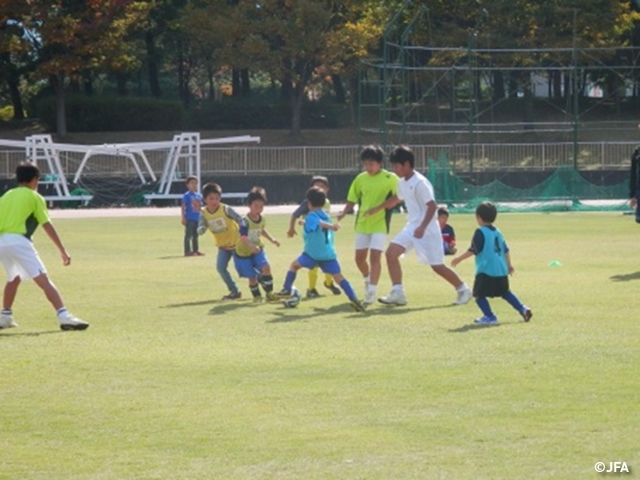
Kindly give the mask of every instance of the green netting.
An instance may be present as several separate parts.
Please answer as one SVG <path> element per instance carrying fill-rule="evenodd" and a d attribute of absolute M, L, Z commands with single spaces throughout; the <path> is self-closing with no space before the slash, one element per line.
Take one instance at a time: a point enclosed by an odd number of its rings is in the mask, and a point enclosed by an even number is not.
<path fill-rule="evenodd" d="M 599 186 L 585 180 L 579 172 L 570 167 L 560 167 L 543 182 L 528 188 L 515 188 L 496 180 L 481 186 L 472 185 L 459 177 L 452 171 L 446 153 L 441 152 L 437 160 L 429 159 L 427 177 L 434 186 L 437 202 L 447 204 L 451 211 L 464 213 L 473 212 L 478 204 L 484 201 L 490 201 L 499 205 L 501 211 L 623 211 L 629 209 L 626 200 L 629 183 L 625 182 L 609 186 Z"/>

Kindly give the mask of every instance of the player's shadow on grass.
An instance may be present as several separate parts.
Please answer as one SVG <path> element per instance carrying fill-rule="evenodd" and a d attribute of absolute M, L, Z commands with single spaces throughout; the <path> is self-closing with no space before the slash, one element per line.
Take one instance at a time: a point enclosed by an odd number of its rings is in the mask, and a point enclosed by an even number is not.
<path fill-rule="evenodd" d="M 167 255 L 169 256 L 165 256 L 157 257 L 157 259 L 162 260 L 168 260 L 172 259 L 185 258 L 185 257 L 184 255 Z M 186 257 L 187 258 L 189 258 L 190 257 Z"/>
<path fill-rule="evenodd" d="M 209 303 L 218 303 L 208 311 L 209 315 L 219 314 L 223 314 L 230 311 L 236 310 L 240 308 L 250 308 L 259 307 L 265 303 L 257 303 L 250 299 L 245 299 L 247 300 L 215 301 Z"/>
<path fill-rule="evenodd" d="M 640 280 L 640 271 L 628 274 L 624 274 L 614 275 L 610 277 L 610 280 L 616 282 L 628 281 L 635 280 Z"/>
<path fill-rule="evenodd" d="M 345 303 L 339 303 L 327 308 L 313 307 L 311 312 L 307 309 L 291 309 L 283 308 L 274 311 L 270 313 L 278 317 L 265 322 L 267 323 L 287 323 L 312 319 L 328 315 L 343 314 L 343 317 L 353 319 L 366 319 L 367 313 L 353 311 L 349 304 Z"/>
<path fill-rule="evenodd" d="M 55 330 L 49 330 L 37 332 L 29 332 L 11 333 L 7 332 L 6 334 L 0 334 L 0 339 L 14 337 L 35 337 L 43 335 L 54 334 L 59 334 L 68 333 L 70 332 L 65 332 L 59 329 Z"/>
<path fill-rule="evenodd" d="M 499 323 L 491 325 L 481 324 L 477 324 L 473 323 L 471 324 L 467 324 L 457 328 L 447 330 L 451 333 L 462 333 L 479 330 L 492 328 L 496 328 L 505 324 Z"/>
<path fill-rule="evenodd" d="M 211 300 L 206 300 L 190 302 L 186 302 L 173 304 L 164 305 L 159 308 L 177 308 L 195 306 L 207 305 L 211 304 L 216 303 L 219 301 L 217 300 L 209 299 Z"/>
<path fill-rule="evenodd" d="M 393 317 L 412 312 L 442 309 L 454 307 L 454 304 L 449 304 L 429 306 L 416 306 L 410 307 L 406 306 L 399 306 L 387 305 L 380 303 L 378 303 L 369 307 L 366 312 L 365 316 L 382 316 Z"/>

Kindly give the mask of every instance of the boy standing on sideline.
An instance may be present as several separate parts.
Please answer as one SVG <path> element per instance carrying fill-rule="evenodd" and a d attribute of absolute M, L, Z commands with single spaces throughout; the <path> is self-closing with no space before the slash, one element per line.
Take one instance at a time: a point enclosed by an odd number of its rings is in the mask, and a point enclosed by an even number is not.
<path fill-rule="evenodd" d="M 208 183 L 203 188 L 202 193 L 205 205 L 201 210 L 200 224 L 198 228 L 198 233 L 203 234 L 208 230 L 212 232 L 218 249 L 216 267 L 218 273 L 229 290 L 229 294 L 223 296 L 224 300 L 241 299 L 241 293 L 228 270 L 228 265 L 234 253 L 236 244 L 239 238 L 239 225 L 242 221 L 242 217 L 232 208 L 221 202 L 222 189 L 217 183 Z"/>
<path fill-rule="evenodd" d="M 320 188 L 311 186 L 306 195 L 309 211 L 304 221 L 304 251 L 291 265 L 286 275 L 283 289 L 277 294 L 279 298 L 290 296 L 297 273 L 300 268 L 312 269 L 318 267 L 326 274 L 332 275 L 334 280 L 338 283 L 349 299 L 351 307 L 358 312 L 362 312 L 366 309 L 358 299 L 350 283 L 343 276 L 338 262 L 334 244 L 334 232 L 339 229 L 339 224 L 332 224 L 329 215 L 323 210 L 326 200 L 325 192 Z"/>
<path fill-rule="evenodd" d="M 40 173 L 36 165 L 29 162 L 19 164 L 16 170 L 17 187 L 6 192 L 0 199 L 0 260 L 6 271 L 8 279 L 4 289 L 3 306 L 0 318 L 0 329 L 19 326 L 13 321 L 12 308 L 21 281 L 31 279 L 42 289 L 46 297 L 55 309 L 62 330 L 85 330 L 90 324 L 77 318 L 67 311 L 59 292 L 48 276 L 45 267 L 33 245 L 31 238 L 38 225 L 42 227 L 59 251 L 64 266 L 70 265 L 71 259 L 51 222 L 44 198 L 37 191 Z"/>
<path fill-rule="evenodd" d="M 473 292 L 477 304 L 483 314 L 482 318 L 475 319 L 475 323 L 487 325 L 499 323 L 497 318 L 492 311 L 487 297 L 501 297 L 520 313 L 526 323 L 532 318 L 532 311 L 521 303 L 516 296 L 510 291 L 508 276 L 514 272 L 510 257 L 509 250 L 501 233 L 493 224 L 497 216 L 496 206 L 489 202 L 483 202 L 476 209 L 476 219 L 480 228 L 475 230 L 470 249 L 452 260 L 452 266 L 456 267 L 460 262 L 475 255 L 476 271 Z"/>
<path fill-rule="evenodd" d="M 357 203 L 358 207 L 355 230 L 356 234 L 355 257 L 356 264 L 365 281 L 365 295 L 364 304 L 369 305 L 375 302 L 377 294 L 377 287 L 381 272 L 381 257 L 385 247 L 391 219 L 391 210 L 380 210 L 365 216 L 365 212 L 369 211 L 395 195 L 397 190 L 398 178 L 395 174 L 384 169 L 382 165 L 384 153 L 380 147 L 371 145 L 364 148 L 360 155 L 365 171 L 359 174 L 353 181 L 348 192 L 347 201 L 344 210 L 336 217 L 339 222 Z M 369 255 L 369 264 L 366 260 Z"/>
<path fill-rule="evenodd" d="M 273 244 L 279 247 L 280 243 L 265 230 L 266 221 L 262 214 L 266 201 L 266 191 L 260 187 L 254 187 L 249 193 L 247 199 L 249 211 L 240 223 L 239 234 L 239 239 L 236 244 L 234 259 L 235 266 L 239 276 L 249 280 L 249 286 L 255 302 L 261 302 L 262 298 L 258 278 L 260 274 L 260 281 L 266 293 L 267 300 L 275 300 L 273 293 L 273 279 L 268 260 L 260 237 L 265 237 Z"/>
<path fill-rule="evenodd" d="M 200 213 L 202 206 L 202 196 L 198 191 L 198 179 L 194 176 L 189 176 L 186 180 L 187 192 L 183 195 L 181 204 L 182 220 L 182 224 L 185 228 L 184 243 L 184 256 L 200 256 L 204 254 L 199 251 L 198 236 L 198 228 L 200 217 Z"/>
<path fill-rule="evenodd" d="M 457 252 L 456 243 L 455 232 L 452 226 L 448 224 L 449 213 L 447 209 L 443 207 L 437 209 L 437 217 L 441 232 L 443 245 L 444 255 L 452 255 Z"/>
<path fill-rule="evenodd" d="M 295 224 L 297 220 L 309 213 L 308 201 L 305 199 L 293 213 L 290 219 L 289 229 L 286 235 L 290 238 L 296 235 Z M 330 214 L 331 204 L 328 198 L 329 186 L 328 179 L 323 176 L 312 176 L 310 187 L 316 187 L 321 189 L 325 193 L 326 199 L 324 206 L 322 208 L 328 215 Z M 316 298 L 320 296 L 316 288 L 318 278 L 319 266 L 309 270 L 309 287 L 306 296 L 308 298 Z M 335 295 L 341 294 L 341 290 L 335 286 L 332 274 L 325 273 L 323 285 Z"/>
<path fill-rule="evenodd" d="M 472 297 L 472 291 L 451 268 L 445 265 L 440 228 L 435 217 L 437 206 L 431 184 L 421 173 L 414 171 L 414 154 L 409 147 L 401 145 L 394 148 L 390 155 L 390 160 L 396 173 L 401 179 L 398 185 L 397 194 L 382 204 L 365 213 L 370 216 L 383 209 L 390 209 L 404 200 L 407 210 L 407 223 L 403 230 L 394 238 L 386 251 L 387 264 L 392 283 L 392 290 L 388 296 L 379 298 L 379 302 L 390 305 L 403 305 L 407 303 L 402 282 L 402 269 L 398 258 L 406 252 L 415 249 L 420 262 L 431 266 L 432 270 L 453 286 L 457 293 L 454 304 L 467 304 Z"/>

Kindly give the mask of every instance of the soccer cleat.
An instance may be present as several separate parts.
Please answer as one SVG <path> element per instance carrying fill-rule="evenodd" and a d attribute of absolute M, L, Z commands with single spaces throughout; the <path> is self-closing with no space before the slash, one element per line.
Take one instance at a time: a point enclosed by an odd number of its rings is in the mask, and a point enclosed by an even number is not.
<path fill-rule="evenodd" d="M 192 255 L 197 256 L 205 256 L 205 253 L 198 251 L 196 251 L 192 253 L 194 254 Z"/>
<path fill-rule="evenodd" d="M 324 286 L 328 289 L 335 295 L 339 295 L 342 293 L 340 289 L 333 283 L 324 283 Z"/>
<path fill-rule="evenodd" d="M 352 308 L 355 312 L 365 312 L 366 308 L 358 299 L 350 300 L 350 304 Z"/>
<path fill-rule="evenodd" d="M 18 325 L 10 314 L 2 314 L 0 317 L 0 329 L 11 328 L 18 327 Z"/>
<path fill-rule="evenodd" d="M 366 292 L 364 302 L 363 300 L 363 305 L 367 306 L 371 305 L 375 303 L 377 298 L 376 293 L 376 292 L 371 290 Z"/>
<path fill-rule="evenodd" d="M 283 297 L 280 297 L 280 295 L 273 292 L 267 292 L 266 295 L 266 301 L 269 302 L 278 302 Z"/>
<path fill-rule="evenodd" d="M 306 293 L 306 298 L 310 299 L 315 298 L 319 298 L 320 296 L 319 292 L 315 288 L 313 289 L 308 289 Z"/>
<path fill-rule="evenodd" d="M 388 305 L 396 305 L 401 306 L 406 305 L 407 301 L 404 292 L 400 291 L 393 290 L 388 296 L 378 298 L 378 302 Z"/>
<path fill-rule="evenodd" d="M 474 320 L 474 323 L 481 325 L 493 325 L 498 323 L 498 319 L 494 316 L 490 317 L 486 316 L 481 317 Z"/>
<path fill-rule="evenodd" d="M 222 297 L 223 300 L 232 300 L 239 299 L 242 297 L 242 293 L 239 291 L 235 292 L 232 292 Z"/>
<path fill-rule="evenodd" d="M 464 290 L 457 292 L 457 296 L 454 302 L 454 304 L 458 305 L 462 305 L 468 303 L 473 297 L 473 293 L 471 289 L 469 288 L 464 289 Z"/>
<path fill-rule="evenodd" d="M 72 330 L 86 330 L 90 324 L 78 318 L 67 312 L 62 316 L 59 317 L 61 330 L 67 331 Z"/>
<path fill-rule="evenodd" d="M 532 317 L 532 310 L 525 306 L 521 312 L 521 314 L 525 322 L 529 322 Z"/>
<path fill-rule="evenodd" d="M 279 292 L 274 295 L 279 299 L 286 298 L 287 298 L 291 296 L 292 294 L 292 289 L 288 289 L 284 288 Z"/>

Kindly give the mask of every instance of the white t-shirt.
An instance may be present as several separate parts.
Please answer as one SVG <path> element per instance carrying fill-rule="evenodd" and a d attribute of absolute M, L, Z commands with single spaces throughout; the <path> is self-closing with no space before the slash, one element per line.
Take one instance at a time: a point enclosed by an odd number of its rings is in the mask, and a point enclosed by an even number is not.
<path fill-rule="evenodd" d="M 397 189 L 397 197 L 405 202 L 407 210 L 407 224 L 414 227 L 420 226 L 425 216 L 427 209 L 427 203 L 435 200 L 433 188 L 428 179 L 415 170 L 412 176 L 408 180 L 404 178 L 400 179 Z M 435 212 L 425 232 L 425 233 L 440 236 L 440 230 L 437 221 L 437 216 Z"/>

